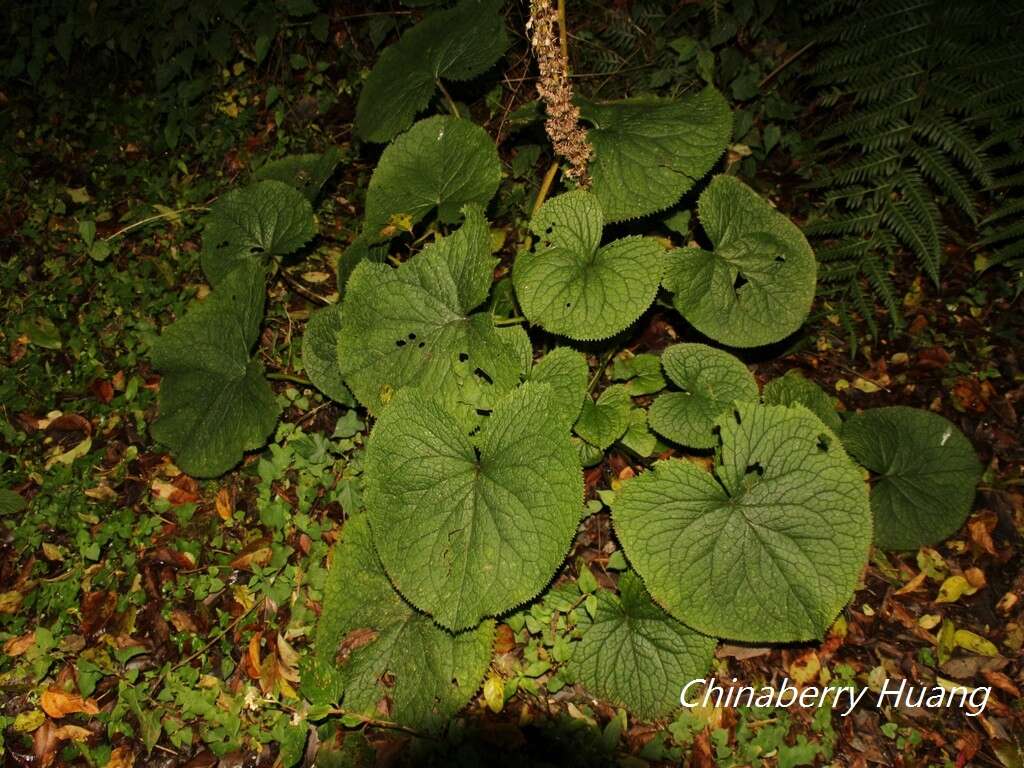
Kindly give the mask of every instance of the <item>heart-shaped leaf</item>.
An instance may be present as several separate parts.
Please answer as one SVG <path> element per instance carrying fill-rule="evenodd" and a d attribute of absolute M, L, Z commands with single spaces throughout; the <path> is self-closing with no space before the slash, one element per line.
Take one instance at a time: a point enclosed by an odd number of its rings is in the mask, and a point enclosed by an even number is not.
<path fill-rule="evenodd" d="M 839 440 L 805 408 L 739 403 L 717 421 L 721 441 L 713 474 L 684 459 L 657 462 L 652 470 L 627 481 L 613 503 L 613 525 L 626 554 L 655 599 L 681 621 L 706 634 L 749 642 L 788 642 L 821 638 L 853 593 L 871 542 L 871 518 L 867 488 L 859 469 L 846 454 Z"/>
<path fill-rule="evenodd" d="M 442 728 L 476 693 L 490 661 L 495 622 L 487 620 L 474 629 L 455 635 L 437 626 L 431 619 L 410 607 L 390 584 L 375 551 L 365 513 L 348 518 L 342 531 L 343 539 L 335 548 L 324 591 L 323 606 L 314 641 L 315 658 L 303 673 L 303 688 L 308 688 L 307 679 L 321 688 L 334 688 L 323 703 L 332 705 L 343 691 L 342 704 L 347 711 L 370 718 L 388 720 L 419 730 L 433 731 Z"/>
<path fill-rule="evenodd" d="M 255 181 L 274 180 L 288 184 L 302 193 L 311 203 L 315 202 L 324 183 L 332 176 L 337 165 L 341 158 L 341 152 L 335 147 L 331 147 L 323 154 L 308 154 L 292 155 L 269 162 L 259 168 L 253 175 Z"/>
<path fill-rule="evenodd" d="M 343 376 L 338 363 L 338 341 L 342 326 L 342 313 L 340 305 L 336 304 L 319 309 L 311 314 L 306 326 L 302 341 L 302 353 L 303 365 L 310 380 L 318 389 L 333 400 L 344 405 L 355 406 L 355 401 L 351 393 L 343 382 Z"/>
<path fill-rule="evenodd" d="M 526 318 L 547 330 L 576 340 L 592 340 L 606 338 L 625 329 L 650 306 L 656 295 L 666 257 L 664 248 L 658 240 L 645 237 L 626 237 L 601 247 L 603 221 L 600 205 L 594 195 L 584 191 L 575 191 L 560 195 L 546 202 L 531 222 L 531 228 L 540 240 L 531 251 L 521 252 L 516 259 L 513 276 L 517 296 Z"/>
<path fill-rule="evenodd" d="M 875 475 L 871 495 L 876 545 L 887 549 L 912 550 L 936 543 L 955 533 L 963 524 L 971 510 L 982 468 L 970 442 L 956 426 L 938 414 L 902 406 L 873 409 L 851 417 L 843 426 L 842 437 L 845 447 L 853 457 Z"/>
<path fill-rule="evenodd" d="M 390 237 L 389 223 L 395 217 L 408 217 L 409 227 L 417 222 L 436 207 L 438 217 L 445 222 L 456 221 L 462 208 L 470 204 L 486 206 L 496 191 L 501 177 L 500 162 L 494 143 L 484 129 L 466 120 L 443 116 L 439 116 L 420 121 L 385 149 L 371 178 L 366 196 L 365 230 L 372 237 Z"/>
<path fill-rule="evenodd" d="M 551 418 L 552 402 L 549 386 L 530 382 L 510 394 L 495 407 L 475 438 L 468 437 L 458 421 L 432 398 L 414 389 L 400 391 L 381 415 L 371 434 L 366 453 L 366 498 L 378 552 L 392 582 L 407 599 L 447 628 L 458 630 L 474 626 L 484 617 L 499 614 L 535 596 L 550 580 L 566 555 L 582 511 L 583 489 L 581 467 L 562 421 Z"/>
<path fill-rule="evenodd" d="M 567 347 L 559 347 L 550 351 L 533 366 L 528 378 L 532 382 L 551 385 L 552 406 L 560 416 L 564 417 L 566 429 L 570 428 L 579 416 L 587 392 L 588 370 L 586 360 L 582 354 Z"/>
<path fill-rule="evenodd" d="M 776 342 L 796 331 L 808 315 L 815 293 L 817 266 L 814 254 L 800 230 L 745 184 L 730 176 L 716 176 L 700 197 L 698 210 L 702 226 L 715 247 L 714 252 L 696 248 L 684 248 L 672 253 L 663 284 L 672 293 L 674 306 L 700 332 L 722 343 L 737 347 L 752 347 Z"/>
<path fill-rule="evenodd" d="M 483 73 L 501 57 L 507 46 L 507 36 L 499 0 L 462 0 L 456 7 L 434 13 L 405 33 L 397 43 L 384 50 L 365 83 L 357 105 L 354 129 L 362 139 L 377 142 L 387 142 L 409 127 L 417 114 L 428 106 L 440 80 L 467 80 Z"/>
<path fill-rule="evenodd" d="M 227 471 L 241 460 L 244 451 L 260 448 L 276 424 L 280 411 L 259 360 L 250 358 L 250 352 L 258 337 L 265 299 L 266 274 L 258 264 L 244 263 L 228 274 L 203 302 L 190 308 L 184 317 L 167 328 L 155 343 L 150 357 L 155 368 L 163 373 L 159 396 L 160 415 L 150 429 L 155 440 L 169 447 L 176 463 L 186 472 L 197 477 L 214 477 Z"/>
<path fill-rule="evenodd" d="M 575 432 L 586 441 L 603 450 L 620 438 L 629 426 L 632 401 L 626 385 L 616 384 L 605 389 L 595 401 L 588 397 L 584 400 L 582 410 L 574 428 Z"/>
<path fill-rule="evenodd" d="M 834 432 L 839 433 L 842 423 L 836 410 L 837 399 L 829 396 L 815 383 L 805 378 L 798 369 L 792 369 L 783 376 L 768 382 L 763 389 L 762 398 L 765 403 L 771 405 L 789 405 L 800 404 L 812 411 L 819 418 Z"/>
<path fill-rule="evenodd" d="M 644 97 L 600 104 L 577 98 L 582 118 L 592 124 L 587 134 L 595 152 L 589 167 L 594 193 L 600 201 L 607 222 L 616 222 L 649 214 L 671 207 L 702 178 L 722 155 L 730 139 L 732 128 L 732 114 L 726 101 L 718 91 L 709 86 L 699 93 L 676 101 L 649 97 Z"/>
<path fill-rule="evenodd" d="M 658 392 L 666 386 L 666 382 L 662 374 L 662 366 L 660 358 L 656 355 L 648 354 L 633 355 L 625 352 L 624 355 L 616 358 L 613 363 L 612 372 L 612 380 L 617 381 L 624 381 L 631 396 L 635 397 Z"/>
<path fill-rule="evenodd" d="M 658 441 L 655 435 L 650 431 L 648 423 L 648 413 L 640 408 L 635 408 L 630 411 L 629 424 L 626 431 L 619 440 L 620 444 L 641 457 L 648 457 L 656 451 L 658 446 Z"/>
<path fill-rule="evenodd" d="M 743 362 L 728 353 L 702 344 L 689 343 L 675 345 L 663 351 L 662 362 L 666 375 L 682 391 L 662 393 L 650 407 L 649 420 L 652 428 L 661 435 L 681 445 L 699 449 L 713 448 L 717 443 L 713 430 L 717 418 L 729 409 L 734 401 L 755 401 L 759 395 L 756 381 Z"/>
<path fill-rule="evenodd" d="M 497 260 L 489 254 L 489 229 L 479 207 L 467 208 L 465 222 L 460 230 L 430 245 L 397 268 L 364 260 L 354 271 L 348 283 L 338 340 L 338 360 L 346 382 L 357 399 L 373 413 L 378 413 L 395 391 L 413 384 L 471 425 L 478 409 L 488 410 L 496 397 L 518 385 L 524 369 L 518 347 L 508 343 L 512 336 L 500 333 L 487 312 L 470 312 L 486 300 Z"/>
<path fill-rule="evenodd" d="M 593 622 L 585 631 L 572 657 L 571 668 L 588 691 L 615 704 L 624 706 L 640 718 L 650 720 L 666 716 L 680 706 L 679 693 L 687 682 L 704 677 L 710 668 L 716 642 L 713 638 L 698 633 L 675 619 L 652 601 L 639 577 L 631 570 L 620 576 L 618 597 L 609 591 L 597 592 L 597 609 Z"/>
<path fill-rule="evenodd" d="M 242 262 L 264 262 L 267 258 L 284 256 L 295 252 L 309 241 L 315 233 L 315 221 L 310 201 L 298 190 L 280 181 L 266 180 L 229 192 L 214 203 L 204 221 L 202 267 L 211 285 L 215 286 L 231 271 Z"/>

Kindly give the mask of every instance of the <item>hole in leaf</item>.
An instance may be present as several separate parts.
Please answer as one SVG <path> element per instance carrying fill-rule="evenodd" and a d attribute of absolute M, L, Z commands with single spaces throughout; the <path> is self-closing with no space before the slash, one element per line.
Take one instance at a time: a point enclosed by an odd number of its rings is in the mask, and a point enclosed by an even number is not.
<path fill-rule="evenodd" d="M 737 425 L 742 425 L 742 419 L 739 411 L 734 409 L 733 413 L 733 417 Z"/>
<path fill-rule="evenodd" d="M 737 272 L 733 287 L 736 292 L 749 282 L 742 273 Z"/>
<path fill-rule="evenodd" d="M 256 245 L 249 247 L 249 253 L 252 255 L 257 255 L 264 252 L 265 249 L 263 247 Z"/>
<path fill-rule="evenodd" d="M 823 433 L 818 436 L 817 446 L 818 450 L 824 453 L 830 449 L 831 445 L 831 438 Z"/>
<path fill-rule="evenodd" d="M 746 471 L 746 475 L 755 474 L 760 477 L 764 475 L 764 470 L 761 464 L 757 462 L 747 466 Z"/>
<path fill-rule="evenodd" d="M 407 342 L 403 339 L 400 339 L 395 342 L 396 346 L 400 348 L 405 346 Z"/>
<path fill-rule="evenodd" d="M 484 371 L 480 368 L 476 368 L 474 371 L 474 374 L 482 379 L 488 384 L 493 384 L 493 379 Z"/>
<path fill-rule="evenodd" d="M 419 348 L 421 348 L 425 347 L 425 343 L 424 341 L 420 341 L 417 346 Z"/>
<path fill-rule="evenodd" d="M 469 357 L 468 353 L 462 352 L 458 354 L 458 360 L 460 363 L 464 363 L 468 361 Z"/>
<path fill-rule="evenodd" d="M 416 338 L 416 334 L 411 332 L 408 335 L 408 339 L 411 340 L 415 340 Z"/>
<path fill-rule="evenodd" d="M 565 308 L 568 309 L 571 307 L 571 302 L 567 302 L 565 305 Z"/>

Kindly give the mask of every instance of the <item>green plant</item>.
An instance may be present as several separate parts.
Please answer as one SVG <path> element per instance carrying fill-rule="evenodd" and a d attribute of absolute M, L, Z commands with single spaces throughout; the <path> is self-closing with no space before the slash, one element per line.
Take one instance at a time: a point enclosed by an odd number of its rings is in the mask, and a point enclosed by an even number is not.
<path fill-rule="evenodd" d="M 909 254 L 919 270 L 939 288 L 944 246 L 954 238 L 935 198 L 942 195 L 970 225 L 978 221 L 983 194 L 994 187 L 994 147 L 1009 121 L 1015 125 L 1023 107 L 1017 88 L 1021 55 L 1011 32 L 1020 13 L 1005 4 L 983 0 L 952 4 L 940 0 L 856 3 L 841 0 L 823 3 L 815 12 L 815 23 L 833 20 L 815 40 L 821 52 L 811 71 L 811 84 L 831 119 L 816 137 L 818 153 L 812 189 L 821 192 L 823 205 L 804 230 L 824 243 L 818 250 L 824 295 L 835 298 L 848 325 L 850 309 L 859 312 L 877 335 L 873 299 L 878 299 L 895 327 L 901 326 L 901 301 L 890 275 L 904 254 Z M 988 234 L 985 245 L 1010 238 L 1012 233 Z M 1020 167 L 1019 158 L 995 151 L 1011 167 Z"/>
<path fill-rule="evenodd" d="M 546 184 L 515 246 L 511 294 L 496 300 L 500 262 L 486 212 L 501 181 L 498 151 L 485 129 L 457 116 L 430 116 L 412 125 L 384 150 L 368 185 L 362 233 L 339 265 L 341 303 L 313 313 L 304 339 L 303 362 L 314 385 L 344 404 L 356 400 L 375 420 L 367 445 L 361 511 L 351 510 L 334 555 L 312 660 L 301 680 L 318 718 L 341 713 L 349 722 L 395 721 L 418 730 L 439 729 L 474 695 L 488 668 L 494 623 L 541 596 L 559 574 L 579 522 L 601 506 L 585 503 L 582 464 L 599 462 L 612 445 L 643 459 L 659 445 L 647 425 L 678 446 L 713 450 L 713 470 L 682 457 L 659 462 L 606 497 L 623 554 L 618 597 L 598 590 L 588 569 L 576 575 L 588 617 L 548 650 L 565 674 L 646 717 L 666 716 L 677 702 L 678 676 L 705 672 L 716 636 L 757 643 L 820 639 L 850 598 L 867 558 L 873 526 L 868 484 L 837 435 L 834 403 L 812 384 L 787 377 L 761 391 L 743 361 L 702 343 L 672 346 L 661 355 L 617 356 L 606 387 L 603 377 L 625 334 L 664 290 L 682 316 L 710 339 L 738 348 L 771 345 L 798 331 L 810 311 L 817 276 L 814 255 L 800 231 L 748 186 L 728 175 L 714 175 L 699 196 L 697 236 L 710 247 L 684 247 L 637 233 L 605 242 L 604 225 L 664 212 L 708 174 L 726 148 L 731 120 L 721 95 L 709 88 L 689 99 L 580 104 L 594 141 L 593 188 L 570 188 L 544 202 Z M 213 293 L 164 334 L 153 360 L 164 372 L 156 434 L 190 473 L 219 474 L 271 431 L 276 414 L 258 363 L 249 359 L 262 312 L 265 275 L 299 251 L 315 230 L 309 197 L 276 180 L 263 180 L 222 198 L 206 218 L 202 263 Z M 388 57 L 392 77 L 438 63 L 414 28 Z M 208 341 L 196 370 L 178 352 L 185 336 Z M 976 481 L 958 464 L 940 480 L 964 494 Z M 875 438 L 862 430 L 851 444 L 873 470 Z M 600 342 L 597 367 L 560 339 Z M 487 52 L 462 39 L 457 55 L 482 62 Z M 637 650 L 628 661 L 600 650 L 610 642 Z M 642 181 L 665 172 L 673 181 L 643 190 Z M 537 647 L 535 677 L 551 668 Z M 922 521 L 914 520 L 911 536 L 927 538 Z M 638 398 L 659 394 L 648 414 Z"/>

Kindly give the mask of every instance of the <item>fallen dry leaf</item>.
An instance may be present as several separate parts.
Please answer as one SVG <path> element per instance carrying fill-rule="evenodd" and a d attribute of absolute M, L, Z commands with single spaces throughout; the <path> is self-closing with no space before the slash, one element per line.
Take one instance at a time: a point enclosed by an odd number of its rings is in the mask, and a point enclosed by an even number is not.
<path fill-rule="evenodd" d="M 135 764 L 135 758 L 134 754 L 128 746 L 119 746 L 112 751 L 109 759 L 104 768 L 132 768 Z"/>
<path fill-rule="evenodd" d="M 30 632 L 10 639 L 4 644 L 3 649 L 5 654 L 12 657 L 16 657 L 21 655 L 31 648 L 35 644 L 36 634 L 34 630 Z"/>
<path fill-rule="evenodd" d="M 91 699 L 86 699 L 79 695 L 66 692 L 58 688 L 50 688 L 42 693 L 40 704 L 45 713 L 51 718 L 58 719 L 70 714 L 81 713 L 92 715 L 98 714 L 99 708 L 96 702 Z"/>

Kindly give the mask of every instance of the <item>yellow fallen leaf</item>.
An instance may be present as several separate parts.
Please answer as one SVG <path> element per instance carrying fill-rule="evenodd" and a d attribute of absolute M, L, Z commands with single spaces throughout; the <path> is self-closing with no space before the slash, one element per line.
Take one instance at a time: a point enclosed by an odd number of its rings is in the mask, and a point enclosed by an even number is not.
<path fill-rule="evenodd" d="M 924 571 L 920 572 L 903 586 L 893 593 L 897 595 L 902 595 L 914 592 L 920 588 L 927 577 Z"/>
<path fill-rule="evenodd" d="M 938 603 L 953 603 L 960 599 L 965 595 L 972 595 L 979 590 L 977 587 L 972 587 L 969 581 L 957 573 L 944 581 L 939 589 L 939 593 L 935 600 Z"/>
<path fill-rule="evenodd" d="M 995 645 L 988 640 L 974 633 L 967 630 L 956 630 L 954 634 L 954 641 L 955 645 L 966 650 L 979 655 L 988 656 L 998 656 L 998 650 Z"/>
<path fill-rule="evenodd" d="M 61 451 L 57 450 L 44 464 L 44 469 L 48 470 L 55 464 L 71 465 L 76 460 L 88 454 L 91 448 L 92 443 L 91 438 L 87 438 L 80 443 L 67 451 Z"/>
<path fill-rule="evenodd" d="M 93 715 L 98 714 L 99 708 L 95 701 L 91 699 L 86 699 L 79 695 L 66 692 L 58 688 L 50 688 L 43 692 L 40 702 L 43 710 L 50 718 L 59 719 L 69 714 L 82 713 Z"/>
<path fill-rule="evenodd" d="M 795 682 L 801 685 L 805 685 L 814 681 L 818 678 L 821 668 L 820 661 L 816 653 L 810 651 L 792 662 L 789 667 L 789 676 Z"/>
<path fill-rule="evenodd" d="M 23 595 L 17 590 L 6 591 L 0 594 L 0 614 L 11 614 L 16 613 L 23 599 Z"/>
<path fill-rule="evenodd" d="M 935 600 L 936 603 L 950 603 L 955 602 L 960 599 L 963 595 L 971 595 L 977 592 L 977 588 L 972 586 L 968 580 L 962 575 L 958 575 L 949 576 L 941 585 L 937 596 Z"/>
<path fill-rule="evenodd" d="M 939 625 L 942 620 L 942 616 L 938 614 L 926 614 L 919 617 L 917 624 L 925 630 L 929 630 Z"/>
<path fill-rule="evenodd" d="M 940 665 L 945 663 L 950 659 L 955 648 L 955 625 L 950 620 L 945 620 L 938 634 L 937 651 Z"/>
<path fill-rule="evenodd" d="M 493 713 L 500 713 L 504 705 L 504 683 L 502 678 L 498 675 L 492 672 L 485 681 L 483 688 L 483 694 L 486 703 Z"/>
<path fill-rule="evenodd" d="M 16 716 L 13 725 L 15 731 L 22 733 L 29 733 L 34 731 L 40 727 L 46 720 L 46 715 L 42 710 L 36 709 L 20 713 Z"/>
<path fill-rule="evenodd" d="M 853 383 L 854 388 L 862 392 L 870 394 L 880 391 L 880 387 L 873 382 L 858 376 Z"/>

